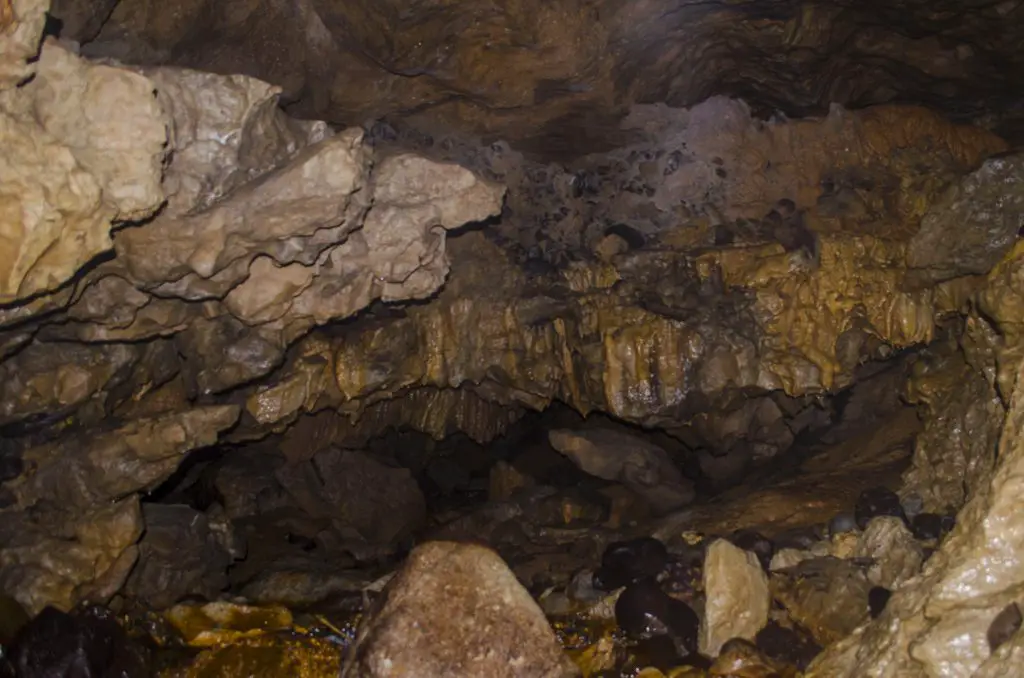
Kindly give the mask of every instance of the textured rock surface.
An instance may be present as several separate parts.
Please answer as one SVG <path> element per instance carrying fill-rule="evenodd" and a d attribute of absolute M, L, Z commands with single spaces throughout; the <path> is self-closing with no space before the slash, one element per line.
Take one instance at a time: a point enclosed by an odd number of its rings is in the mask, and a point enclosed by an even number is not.
<path fill-rule="evenodd" d="M 341 529 L 354 530 L 367 541 L 386 544 L 406 536 L 421 525 L 426 516 L 426 506 L 422 492 L 408 469 L 389 467 L 361 451 L 332 449 L 318 453 L 312 460 L 298 465 L 285 465 L 276 471 L 277 478 L 296 501 L 312 518 L 329 518 Z"/>
<path fill-rule="evenodd" d="M 771 578 L 771 593 L 788 611 L 791 619 L 811 633 L 817 643 L 824 647 L 848 636 L 868 615 L 868 592 L 871 587 L 864 572 L 850 561 L 829 557 L 807 560 L 790 569 L 774 572 Z"/>
<path fill-rule="evenodd" d="M 351 675 L 375 677 L 436 676 L 520 676 L 557 677 L 578 675 L 578 671 L 563 653 L 540 609 L 496 553 L 480 546 L 447 542 L 430 542 L 416 548 L 386 590 L 383 606 L 370 619 Z"/>
<path fill-rule="evenodd" d="M 1020 156 L 990 158 L 978 169 L 955 186 L 924 215 L 920 230 L 908 245 L 907 262 L 912 269 L 925 269 L 919 276 L 930 283 L 962 276 L 988 273 L 1014 244 L 1024 223 L 1024 165 Z"/>
<path fill-rule="evenodd" d="M 231 555 L 212 530 L 205 515 L 187 506 L 178 505 L 144 504 L 142 510 L 146 531 L 139 543 L 139 561 L 125 583 L 124 593 L 158 610 L 166 609 L 186 596 L 194 595 L 214 600 L 228 584 L 227 569 L 232 561 Z"/>
<path fill-rule="evenodd" d="M 138 555 L 136 544 L 144 528 L 137 492 L 151 490 L 172 474 L 188 451 L 214 442 L 220 432 L 234 424 L 240 414 L 237 406 L 226 405 L 202 408 L 131 423 L 109 432 L 74 437 L 27 450 L 21 456 L 23 465 L 34 471 L 3 484 L 10 497 L 3 514 L 0 556 L 0 588 L 35 613 L 50 602 L 66 609 L 86 597 L 96 600 L 106 599 L 122 587 Z"/>
<path fill-rule="evenodd" d="M 502 137 L 547 155 L 570 155 L 614 142 L 604 130 L 635 101 L 662 101 L 685 107 L 714 94 L 739 95 L 755 102 L 766 117 L 779 108 L 789 114 L 821 113 L 833 102 L 858 107 L 895 100 L 924 102 L 965 117 L 993 112 L 992 122 L 1012 130 L 1013 116 L 1004 122 L 998 115 L 1020 100 L 1022 92 L 1013 77 L 1023 67 L 1019 53 L 1021 5 L 1013 3 L 828 2 L 802 6 L 786 2 L 648 2 L 640 4 L 579 0 L 553 5 L 540 1 L 495 5 L 480 1 L 409 6 L 401 2 L 305 0 L 294 6 L 248 0 L 230 9 L 212 0 L 165 3 L 121 0 L 87 52 L 125 57 L 139 63 L 167 62 L 224 73 L 244 72 L 283 87 L 295 111 L 349 125 L 389 114 L 406 115 L 430 132 L 451 124 Z M 68 39 L 92 39 L 96 22 L 82 20 L 81 6 L 101 5 L 95 0 L 64 1 L 53 10 L 65 20 Z"/>
<path fill-rule="evenodd" d="M 55 42 L 47 40 L 33 69 L 35 77 L 22 87 L 0 90 L 0 138 L 6 150 L 0 164 L 0 190 L 5 228 L 0 243 L 0 304 L 53 290 L 68 281 L 86 262 L 111 248 L 111 220 L 140 220 L 153 214 L 164 200 L 159 180 L 166 151 L 168 116 L 152 97 L 153 82 L 122 68 L 93 64 L 73 54 Z"/>
<path fill-rule="evenodd" d="M 890 590 L 899 588 L 919 571 L 924 559 L 923 549 L 901 519 L 893 517 L 878 517 L 871 521 L 862 535 L 852 557 L 870 559 L 874 562 L 868 567 L 867 576 L 872 585 L 881 586 Z"/>
<path fill-rule="evenodd" d="M 695 495 L 692 482 L 682 476 L 677 463 L 660 447 L 638 437 L 614 430 L 583 430 L 557 429 L 548 432 L 549 440 L 554 448 L 568 457 L 584 472 L 606 480 L 618 481 L 650 503 L 656 511 L 667 512 L 676 509 L 692 501 Z"/>
<path fill-rule="evenodd" d="M 896 592 L 880 618 L 825 652 L 814 664 L 808 675 L 837 677 L 859 675 L 908 676 L 972 675 L 988 660 L 993 670 L 1013 651 L 1012 643 L 992 660 L 986 634 L 991 623 L 1008 602 L 1019 599 L 1022 579 L 1020 552 L 1024 552 L 1023 533 L 1018 506 L 1024 472 L 1024 381 L 1018 368 L 1017 383 L 999 443 L 998 464 L 989 482 L 981 482 L 958 518 L 957 525 L 936 554 L 929 559 L 921 575 Z"/>
<path fill-rule="evenodd" d="M 717 656 L 723 644 L 734 637 L 752 640 L 767 622 L 771 601 L 767 578 L 756 556 L 735 546 L 726 540 L 716 540 L 708 549 L 704 566 L 704 589 L 707 599 L 700 629 L 699 643 L 700 651 L 707 656 Z"/>

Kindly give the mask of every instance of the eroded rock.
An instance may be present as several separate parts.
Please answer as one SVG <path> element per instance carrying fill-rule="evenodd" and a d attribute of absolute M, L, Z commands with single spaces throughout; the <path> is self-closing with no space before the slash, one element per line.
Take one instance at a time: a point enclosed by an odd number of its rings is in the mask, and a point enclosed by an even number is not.
<path fill-rule="evenodd" d="M 484 547 L 448 542 L 430 542 L 415 549 L 402 569 L 386 588 L 382 607 L 374 613 L 367 627 L 365 640 L 359 647 L 353 673 L 344 675 L 387 676 L 578 676 L 578 671 L 563 653 L 539 608 L 497 555 Z"/>
<path fill-rule="evenodd" d="M 187 506 L 177 505 L 145 504 L 141 508 L 146 531 L 138 545 L 139 553 L 138 563 L 125 583 L 124 593 L 140 600 L 155 609 L 165 609 L 187 596 L 195 595 L 210 600 L 215 599 L 228 584 L 227 569 L 233 559 L 210 526 L 205 515 Z"/>
<path fill-rule="evenodd" d="M 819 645 L 826 647 L 853 632 L 868 616 L 868 595 L 871 585 L 863 571 L 851 561 L 829 557 L 806 560 L 791 568 L 773 573 L 771 580 L 771 595 L 782 604 L 796 623 L 810 632 Z"/>
<path fill-rule="evenodd" d="M 405 537 L 422 524 L 426 514 L 426 504 L 421 490 L 408 469 L 390 467 L 360 451 L 331 449 L 319 453 L 311 461 L 296 465 L 285 465 L 277 470 L 276 476 L 296 502 L 313 518 L 330 518 L 341 531 L 352 530 L 369 542 L 388 544 Z"/>
<path fill-rule="evenodd" d="M 873 585 L 891 589 L 898 588 L 919 571 L 924 559 L 922 548 L 901 519 L 893 517 L 877 517 L 870 522 L 862 535 L 853 554 L 854 557 L 871 559 L 874 563 L 869 566 L 867 574 L 869 580 Z"/>
<path fill-rule="evenodd" d="M 13 227 L 0 242 L 3 263 L 0 267 L 0 304 L 57 289 L 93 258 L 111 248 L 110 222 L 142 219 L 153 214 L 165 199 L 160 183 L 166 150 L 168 117 L 152 96 L 153 82 L 124 68 L 94 64 L 75 55 L 53 40 L 47 40 L 34 67 L 35 77 L 24 86 L 0 92 L 0 131 L 6 151 L 0 166 L 0 183 L 8 205 L 5 221 Z M 19 27 L 18 34 L 36 23 L 31 21 Z"/>
<path fill-rule="evenodd" d="M 549 439 L 553 447 L 567 456 L 585 472 L 606 480 L 618 481 L 648 501 L 656 510 L 664 513 L 691 502 L 695 495 L 692 483 L 685 478 L 665 450 L 654 444 L 622 432 L 611 430 L 554 430 L 549 432 Z"/>

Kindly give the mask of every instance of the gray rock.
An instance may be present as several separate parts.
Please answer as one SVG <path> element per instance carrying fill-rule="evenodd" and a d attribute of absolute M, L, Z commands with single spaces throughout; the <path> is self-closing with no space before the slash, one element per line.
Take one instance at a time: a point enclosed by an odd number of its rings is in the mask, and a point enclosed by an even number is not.
<path fill-rule="evenodd" d="M 916 271 L 919 280 L 924 283 L 935 283 L 961 276 L 988 273 L 1017 239 L 1018 232 L 1024 225 L 1024 153 L 987 159 L 979 169 L 967 176 L 931 207 L 922 219 L 922 226 L 910 244 L 907 256 L 908 265 Z"/>

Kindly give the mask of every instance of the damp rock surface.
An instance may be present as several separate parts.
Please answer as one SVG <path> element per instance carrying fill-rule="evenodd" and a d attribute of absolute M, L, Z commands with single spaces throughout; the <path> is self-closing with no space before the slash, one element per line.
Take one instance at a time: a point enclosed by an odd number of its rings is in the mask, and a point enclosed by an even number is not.
<path fill-rule="evenodd" d="M 371 617 L 351 675 L 374 677 L 395 676 L 533 676 L 559 678 L 580 675 L 563 652 L 539 608 L 497 555 L 489 549 L 470 544 L 431 542 L 416 548 L 384 593 L 384 603 Z"/>

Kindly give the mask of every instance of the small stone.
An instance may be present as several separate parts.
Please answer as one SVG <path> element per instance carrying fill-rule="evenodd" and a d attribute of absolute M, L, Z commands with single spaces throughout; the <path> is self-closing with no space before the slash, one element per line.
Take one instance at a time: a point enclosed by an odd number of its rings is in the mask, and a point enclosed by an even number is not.
<path fill-rule="evenodd" d="M 991 652 L 995 651 L 1018 632 L 1024 620 L 1019 607 L 1016 602 L 1011 602 L 999 613 L 991 623 L 987 632 L 987 639 Z"/>
<path fill-rule="evenodd" d="M 788 548 L 781 550 L 774 554 L 769 566 L 769 571 L 772 572 L 792 567 L 807 559 L 814 558 L 816 555 L 809 551 Z"/>
<path fill-rule="evenodd" d="M 772 660 L 765 656 L 753 642 L 740 638 L 732 638 L 722 645 L 721 652 L 710 668 L 708 675 L 714 678 L 762 678 L 768 676 L 778 675 L 779 669 Z"/>
<path fill-rule="evenodd" d="M 855 505 L 854 513 L 856 524 L 861 530 L 865 529 L 872 518 L 880 516 L 891 516 L 896 517 L 906 522 L 906 516 L 899 498 L 895 493 L 885 487 L 875 487 L 864 490 L 859 496 Z"/>
<path fill-rule="evenodd" d="M 924 508 L 924 499 L 916 492 L 904 497 L 902 501 L 904 512 L 909 519 L 914 519 L 917 515 L 921 514 Z"/>
<path fill-rule="evenodd" d="M 811 634 L 819 645 L 827 646 L 849 634 L 868 617 L 867 595 L 871 586 L 862 570 L 850 561 L 829 557 L 804 561 L 794 568 L 772 573 L 771 588 L 773 597 L 786 608 L 792 620 Z"/>
<path fill-rule="evenodd" d="M 816 656 L 820 653 L 822 648 L 809 637 L 794 630 L 783 626 L 774 621 L 769 621 L 765 628 L 758 633 L 755 641 L 759 649 L 766 655 L 775 661 L 792 665 L 801 670 L 805 669 Z"/>
<path fill-rule="evenodd" d="M 735 531 L 728 540 L 738 547 L 755 555 L 765 570 L 768 570 L 775 548 L 771 541 L 756 531 L 743 529 Z"/>
<path fill-rule="evenodd" d="M 830 536 L 852 531 L 858 527 L 853 515 L 845 513 L 836 515 L 829 523 L 828 529 Z"/>

